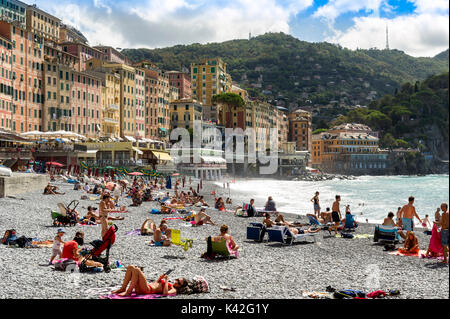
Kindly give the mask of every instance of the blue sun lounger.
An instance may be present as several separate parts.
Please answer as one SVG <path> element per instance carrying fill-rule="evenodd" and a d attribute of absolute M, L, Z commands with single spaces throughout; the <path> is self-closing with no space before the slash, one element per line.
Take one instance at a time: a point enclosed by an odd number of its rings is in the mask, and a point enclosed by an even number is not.
<path fill-rule="evenodd" d="M 374 238 L 374 242 L 386 242 L 394 244 L 400 241 L 400 236 L 398 233 L 398 229 L 397 227 L 378 225 L 375 228 Z"/>
<path fill-rule="evenodd" d="M 271 228 L 267 228 L 268 238 L 269 236 L 269 242 L 276 242 L 281 243 L 285 245 L 292 245 L 294 241 L 305 240 L 305 242 L 308 237 L 312 237 L 315 242 L 315 234 L 310 234 L 312 233 L 294 235 L 294 234 L 290 232 L 289 228 L 285 226 L 272 226 Z"/>
<path fill-rule="evenodd" d="M 250 223 L 250 226 L 247 227 L 247 239 L 249 240 L 253 240 L 258 242 L 262 242 L 264 239 L 265 235 L 267 231 L 265 226 L 261 223 Z"/>

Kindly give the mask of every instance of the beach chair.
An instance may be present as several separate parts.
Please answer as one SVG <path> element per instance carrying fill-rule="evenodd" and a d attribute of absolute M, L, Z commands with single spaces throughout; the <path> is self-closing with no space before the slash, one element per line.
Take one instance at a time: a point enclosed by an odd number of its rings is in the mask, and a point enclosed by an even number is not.
<path fill-rule="evenodd" d="M 180 230 L 172 229 L 171 232 L 171 240 L 173 245 L 182 246 L 186 252 L 190 248 L 192 248 L 192 240 L 183 238 L 181 238 L 181 232 Z"/>
<path fill-rule="evenodd" d="M 235 257 L 233 258 L 238 258 L 238 252 L 236 251 L 232 251 L 228 246 L 225 239 L 222 238 L 220 241 L 215 241 L 213 237 L 211 241 L 212 254 L 217 255 L 219 255 L 223 257 L 230 258 Z"/>
<path fill-rule="evenodd" d="M 61 203 L 57 204 L 59 211 L 59 212 L 55 211 L 51 211 L 51 217 L 53 221 L 53 226 L 75 226 L 77 223 L 76 216 L 74 212 L 79 203 L 78 201 L 74 200 L 67 206 Z"/>
<path fill-rule="evenodd" d="M 250 226 L 247 227 L 247 239 L 249 240 L 253 240 L 258 242 L 262 242 L 264 239 L 265 235 L 267 231 L 265 226 L 261 223 L 250 223 Z"/>
<path fill-rule="evenodd" d="M 318 226 L 323 229 L 326 230 L 330 227 L 334 225 L 334 223 L 330 223 L 324 224 L 320 223 L 317 219 L 312 216 L 309 215 L 307 216 L 309 220 L 311 226 Z"/>
<path fill-rule="evenodd" d="M 306 240 L 306 238 L 311 237 L 313 238 L 315 243 L 315 234 L 302 234 L 294 235 L 294 234 L 290 232 L 289 228 L 285 226 L 272 226 L 271 228 L 267 228 L 268 238 L 269 236 L 269 242 L 277 242 L 286 245 L 292 245 L 294 241 L 303 240 L 307 241 Z"/>
<path fill-rule="evenodd" d="M 398 229 L 397 227 L 378 225 L 375 227 L 374 238 L 374 242 L 386 242 L 386 243 L 394 245 L 400 241 L 400 236 L 398 233 Z"/>

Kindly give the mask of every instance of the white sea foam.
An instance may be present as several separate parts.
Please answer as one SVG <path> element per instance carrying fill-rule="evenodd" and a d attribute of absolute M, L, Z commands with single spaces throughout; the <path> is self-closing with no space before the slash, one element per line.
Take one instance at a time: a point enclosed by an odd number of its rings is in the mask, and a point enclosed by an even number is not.
<path fill-rule="evenodd" d="M 285 181 L 262 179 L 241 179 L 231 184 L 231 196 L 241 195 L 245 194 L 255 199 L 257 207 L 263 206 L 268 196 L 272 196 L 276 202 L 278 210 L 283 212 L 304 215 L 308 213 L 313 213 L 313 205 L 310 201 L 316 191 L 320 192 L 319 198 L 322 211 L 331 206 L 337 194 L 341 195 L 341 212 L 344 212 L 345 205 L 350 205 L 351 211 L 359 221 L 379 222 L 385 217 L 389 211 L 396 212 L 397 208 L 407 203 L 407 199 L 411 195 L 415 197 L 415 207 L 422 219 L 427 213 L 433 221 L 435 211 L 443 201 L 449 203 L 449 175 L 430 175 L 425 177 L 409 176 L 362 176 L 354 180 L 336 180 L 318 182 L 296 181 Z M 223 186 L 219 181 L 218 186 Z"/>

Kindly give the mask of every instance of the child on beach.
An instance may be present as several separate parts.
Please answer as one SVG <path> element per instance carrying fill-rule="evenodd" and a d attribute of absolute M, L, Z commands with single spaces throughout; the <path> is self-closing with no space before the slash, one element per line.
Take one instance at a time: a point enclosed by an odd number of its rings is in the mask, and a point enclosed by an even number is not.
<path fill-rule="evenodd" d="M 429 220 L 429 215 L 425 215 L 425 218 L 423 219 L 421 224 L 422 226 L 425 230 L 426 231 L 430 230 L 429 229 L 428 227 L 431 227 L 431 224 Z"/>
<path fill-rule="evenodd" d="M 52 250 L 52 255 L 49 262 L 49 266 L 53 264 L 53 261 L 58 255 L 60 259 L 61 258 L 62 252 L 62 245 L 66 244 L 65 243 L 62 239 L 65 233 L 64 229 L 60 228 L 57 231 L 57 235 L 54 239 Z"/>
<path fill-rule="evenodd" d="M 413 231 L 409 231 L 409 232 L 407 235 L 407 237 L 404 244 L 404 247 L 398 249 L 401 253 L 416 254 L 419 252 L 419 244 L 418 239 Z"/>

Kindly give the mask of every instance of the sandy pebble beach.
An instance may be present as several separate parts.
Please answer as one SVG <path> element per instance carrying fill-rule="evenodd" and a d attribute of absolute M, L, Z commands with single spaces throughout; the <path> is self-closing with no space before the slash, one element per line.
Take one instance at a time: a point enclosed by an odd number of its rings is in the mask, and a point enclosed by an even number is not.
<path fill-rule="evenodd" d="M 241 247 L 239 259 L 208 261 L 199 257 L 206 249 L 205 237 L 219 234 L 219 227 L 207 225 L 195 228 L 180 220 L 169 220 L 169 227 L 181 230 L 181 237 L 194 239 L 193 247 L 186 252 L 180 246 L 162 247 L 152 247 L 147 244 L 153 238 L 146 236 L 127 236 L 126 233 L 139 228 L 146 218 L 151 218 L 157 223 L 169 215 L 150 215 L 151 208 L 160 208 L 156 202 L 145 202 L 141 207 L 129 207 L 124 221 L 117 221 L 118 230 L 116 242 L 111 249 L 111 261 L 119 261 L 126 266 L 131 264 L 145 267 L 144 272 L 149 280 L 173 268 L 170 278 L 202 276 L 209 282 L 210 293 L 185 296 L 181 295 L 171 298 L 266 298 L 285 299 L 306 298 L 302 292 L 324 292 L 327 286 L 339 289 L 356 289 L 366 291 L 400 289 L 401 295 L 393 298 L 449 298 L 449 266 L 439 264 L 438 260 L 389 255 L 382 245 L 373 243 L 373 238 L 350 239 L 336 238 L 323 230 L 317 235 L 315 244 L 310 238 L 307 243 L 284 246 L 273 243 L 255 243 L 246 239 L 246 228 L 249 222 L 261 222 L 262 218 L 236 218 L 233 213 L 218 212 L 213 210 L 206 211 L 218 225 L 227 224 L 234 239 Z M 11 248 L 0 244 L 0 298 L 34 299 L 39 298 L 51 299 L 60 298 L 68 299 L 91 298 L 96 299 L 122 283 L 124 273 L 121 269 L 106 273 L 86 274 L 59 272 L 46 265 L 51 255 L 51 248 Z M 0 199 L 0 232 L 14 228 L 18 234 L 43 240 L 53 240 L 57 228 L 52 226 L 50 212 L 57 209 L 57 202 L 68 204 L 73 198 L 81 201 L 77 210 L 84 216 L 89 205 L 98 206 L 99 201 L 81 200 L 84 191 L 74 191 L 71 184 L 55 182 L 66 195 L 54 196 L 45 196 L 38 192 Z M 71 241 L 76 231 L 84 231 L 86 243 L 100 238 L 101 226 L 66 227 L 65 241 Z M 421 250 L 427 250 L 430 237 L 417 230 Z M 354 233 L 373 235 L 374 225 L 362 224 Z M 201 192 L 212 206 L 209 193 L 218 187 L 204 182 L 204 188 Z M 286 216 L 287 220 L 307 223 L 306 217 Z M 250 200 L 234 194 L 233 201 L 238 204 Z M 130 199 L 121 199 L 120 205 L 130 205 Z M 236 291 L 224 291 L 221 286 L 231 287 Z M 258 208 L 265 203 L 256 203 Z M 229 209 L 233 209 L 238 205 L 234 204 Z"/>

